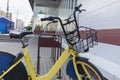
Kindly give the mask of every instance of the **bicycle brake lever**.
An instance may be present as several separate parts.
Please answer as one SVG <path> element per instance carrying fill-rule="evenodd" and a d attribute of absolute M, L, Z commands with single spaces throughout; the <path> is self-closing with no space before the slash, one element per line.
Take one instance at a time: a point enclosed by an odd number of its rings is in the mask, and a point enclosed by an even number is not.
<path fill-rule="evenodd" d="M 87 11 L 85 9 L 81 9 L 81 11 Z"/>
<path fill-rule="evenodd" d="M 81 12 L 80 13 L 87 10 L 83 9 L 82 9 L 77 11 Z"/>

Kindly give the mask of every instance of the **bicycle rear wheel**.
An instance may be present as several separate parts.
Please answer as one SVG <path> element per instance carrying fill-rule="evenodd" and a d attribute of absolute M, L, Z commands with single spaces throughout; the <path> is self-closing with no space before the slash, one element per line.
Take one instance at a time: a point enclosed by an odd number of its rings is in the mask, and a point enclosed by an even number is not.
<path fill-rule="evenodd" d="M 22 80 L 27 80 L 28 76 L 27 78 L 27 72 L 25 67 L 21 61 L 17 66 L 5 75 L 2 80 L 19 80 L 17 79 Z M 15 56 L 9 53 L 0 51 L 0 75 L 2 75 L 2 73 L 8 69 L 11 65 L 11 64 L 15 58 Z M 0 80 L 1 80 L 1 79 L 0 78 Z"/>
<path fill-rule="evenodd" d="M 104 80 L 104 78 L 100 71 L 91 63 L 87 60 L 82 59 L 78 59 L 76 62 L 79 74 L 82 75 L 82 80 Z M 90 76 L 90 78 L 86 76 L 88 75 L 85 74 L 85 70 L 87 71 Z M 83 65 L 85 69 L 83 69 L 82 67 Z"/>

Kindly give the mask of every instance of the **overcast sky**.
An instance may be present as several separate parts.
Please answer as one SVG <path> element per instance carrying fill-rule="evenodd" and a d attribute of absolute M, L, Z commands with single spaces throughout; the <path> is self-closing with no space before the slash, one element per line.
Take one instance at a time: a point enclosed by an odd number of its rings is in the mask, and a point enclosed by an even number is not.
<path fill-rule="evenodd" d="M 9 0 L 9 13 L 10 11 L 12 14 L 12 18 L 14 22 L 15 22 L 15 21 L 17 17 L 17 12 L 18 14 L 18 18 L 23 20 L 25 25 L 27 25 L 30 21 L 32 17 L 33 13 L 32 14 L 32 10 L 28 1 L 29 0 Z M 0 0 L 0 9 L 6 11 L 7 7 L 7 2 L 8 0 Z"/>

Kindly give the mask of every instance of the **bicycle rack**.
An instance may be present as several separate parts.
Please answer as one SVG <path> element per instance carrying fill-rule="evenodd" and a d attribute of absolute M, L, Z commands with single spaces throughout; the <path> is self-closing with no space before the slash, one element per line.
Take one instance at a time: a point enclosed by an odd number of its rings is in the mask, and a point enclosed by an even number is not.
<path fill-rule="evenodd" d="M 46 47 L 51 48 L 51 56 L 51 57 L 54 61 L 55 62 L 61 54 L 61 43 L 62 39 L 61 39 L 60 35 L 55 34 L 55 32 L 53 31 L 47 31 L 45 32 L 41 31 L 39 32 L 38 45 L 38 51 L 37 64 L 37 73 L 40 74 L 40 56 L 41 58 L 40 53 L 41 48 L 39 47 Z M 58 74 L 58 78 L 61 78 L 61 69 Z M 52 54 L 52 53 L 56 53 L 54 54 Z"/>

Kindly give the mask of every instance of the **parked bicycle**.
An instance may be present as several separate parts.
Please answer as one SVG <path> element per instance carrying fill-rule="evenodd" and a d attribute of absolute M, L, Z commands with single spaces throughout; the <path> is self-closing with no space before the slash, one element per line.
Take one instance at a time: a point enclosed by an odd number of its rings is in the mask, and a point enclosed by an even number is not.
<path fill-rule="evenodd" d="M 66 74 L 73 80 L 104 80 L 104 78 L 100 71 L 91 63 L 90 63 L 88 59 L 86 58 L 81 57 L 79 53 L 81 52 L 85 52 L 89 50 L 89 47 L 93 47 L 96 44 L 97 40 L 97 31 L 93 29 L 85 27 L 78 27 L 78 24 L 76 18 L 76 12 L 80 12 L 80 13 L 84 10 L 79 8 L 83 5 L 80 4 L 79 6 L 75 7 L 74 13 L 73 14 L 74 18 L 71 22 L 68 18 L 66 23 L 63 23 L 61 19 L 58 17 L 52 17 L 42 18 L 41 21 L 52 21 L 50 22 L 58 21 L 60 24 L 63 30 L 65 37 L 66 40 L 68 44 L 68 46 L 64 51 L 56 62 L 52 67 L 49 72 L 42 76 L 39 75 L 35 73 L 34 67 L 32 64 L 29 53 L 27 47 L 27 46 L 23 40 L 23 38 L 24 36 L 32 34 L 32 32 L 23 32 L 19 34 L 14 33 L 10 33 L 10 37 L 12 38 L 16 38 L 20 39 L 22 44 L 23 52 L 21 52 L 16 56 L 11 55 L 10 53 L 2 52 L 0 50 L 0 80 L 52 80 L 61 68 L 66 61 L 69 60 L 67 65 L 66 68 Z M 71 23 L 74 22 L 76 28 L 72 31 L 67 31 L 64 26 L 65 26 Z M 22 62 L 23 59 L 25 59 L 27 65 L 26 68 Z M 27 73 L 27 69 L 28 71 L 29 73 Z M 82 28 L 82 32 L 81 30 Z M 29 74 L 29 76 L 27 75 Z"/>

